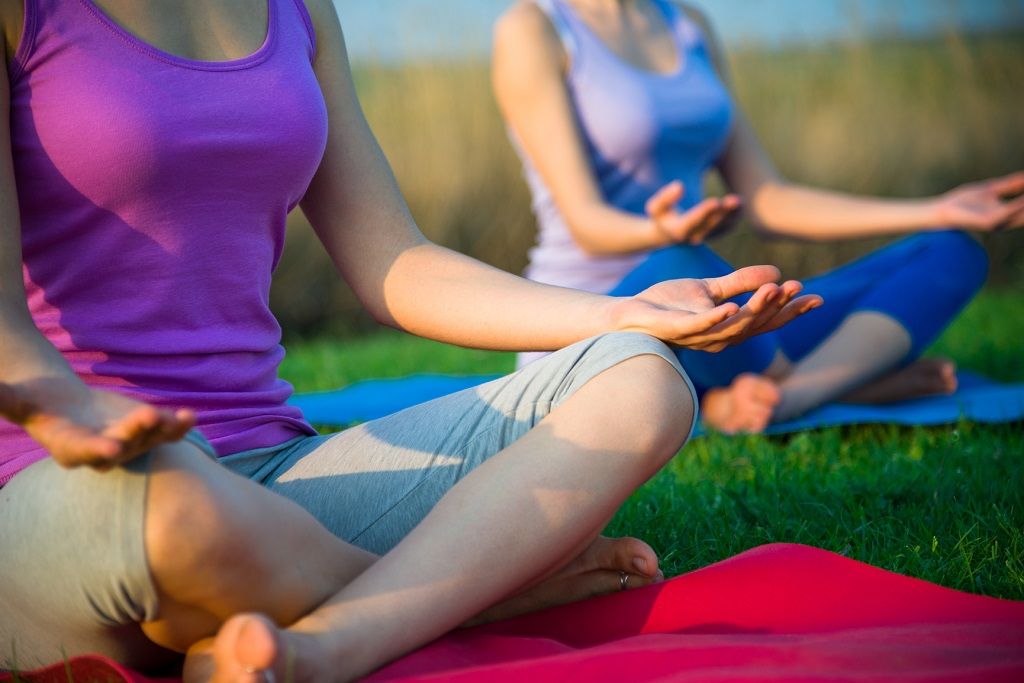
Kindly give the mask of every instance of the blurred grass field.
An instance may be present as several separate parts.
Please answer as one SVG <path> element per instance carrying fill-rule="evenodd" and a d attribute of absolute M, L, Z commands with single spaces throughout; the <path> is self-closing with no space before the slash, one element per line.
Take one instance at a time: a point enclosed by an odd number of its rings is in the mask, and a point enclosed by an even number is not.
<path fill-rule="evenodd" d="M 943 191 L 960 183 L 1024 169 L 1024 33 L 966 36 L 950 33 L 944 37 L 914 41 L 858 41 L 787 50 L 739 49 L 729 54 L 736 95 L 781 171 L 790 179 L 847 191 L 894 196 L 918 196 Z M 421 228 L 434 240 L 512 272 L 520 272 L 536 231 L 526 188 L 492 96 L 487 65 L 483 62 L 355 65 L 355 73 L 361 101 Z M 348 289 L 340 282 L 300 213 L 293 216 L 285 257 L 276 274 L 271 303 L 289 336 L 309 336 L 328 330 L 341 335 L 373 328 Z M 824 270 L 879 245 L 879 241 L 816 244 L 765 240 L 742 228 L 714 243 L 736 265 L 771 261 L 796 278 Z M 1024 231 L 985 238 L 992 260 L 992 283 L 1006 285 L 1024 284 Z M 712 177 L 708 191 L 719 192 L 722 186 Z"/>
<path fill-rule="evenodd" d="M 609 534 L 641 536 L 659 551 L 667 575 L 685 572 L 766 542 L 799 542 L 825 548 L 875 565 L 954 588 L 1006 598 L 1024 599 L 1024 424 L 982 425 L 968 423 L 931 429 L 870 426 L 826 429 L 782 437 L 712 435 L 692 441 L 668 466 L 629 499 L 608 529 Z M 281 373 L 301 391 L 328 390 L 365 378 L 401 376 L 416 372 L 501 373 L 513 370 L 513 354 L 462 349 L 389 331 L 343 342 L 326 338 L 289 344 Z M 1007 313 L 1020 308 L 1017 293 L 987 289 L 929 351 L 951 357 L 962 366 L 1005 381 L 1024 382 L 1024 358 L 1021 354 L 1024 317 Z"/>

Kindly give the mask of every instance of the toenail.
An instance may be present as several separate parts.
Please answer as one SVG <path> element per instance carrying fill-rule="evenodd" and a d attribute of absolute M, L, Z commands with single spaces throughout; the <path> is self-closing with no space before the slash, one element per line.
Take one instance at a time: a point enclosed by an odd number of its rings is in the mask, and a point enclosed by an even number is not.
<path fill-rule="evenodd" d="M 640 572 L 646 575 L 647 571 L 647 563 L 645 559 L 640 557 L 635 557 L 632 562 L 633 566 Z"/>

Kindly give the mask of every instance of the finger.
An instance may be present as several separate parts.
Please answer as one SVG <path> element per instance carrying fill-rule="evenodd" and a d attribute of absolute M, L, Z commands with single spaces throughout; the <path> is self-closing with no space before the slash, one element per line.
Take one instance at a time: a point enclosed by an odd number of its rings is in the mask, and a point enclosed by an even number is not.
<path fill-rule="evenodd" d="M 183 438 L 189 431 L 195 427 L 197 417 L 194 411 L 186 409 L 180 409 L 174 413 L 173 427 L 168 435 L 168 441 L 177 441 Z"/>
<path fill-rule="evenodd" d="M 779 269 L 774 266 L 766 265 L 758 265 L 741 268 L 725 276 L 705 279 L 704 282 L 714 301 L 718 302 L 726 300 L 743 293 L 753 291 L 765 284 L 777 282 L 781 275 Z"/>
<path fill-rule="evenodd" d="M 786 307 L 803 289 L 803 285 L 799 281 L 793 280 L 789 280 L 779 286 L 780 294 L 773 301 L 773 306 L 769 309 L 761 313 L 752 325 L 755 329 L 760 327 Z"/>
<path fill-rule="evenodd" d="M 821 296 L 815 295 L 807 295 L 798 298 L 791 302 L 763 325 L 755 330 L 753 334 L 760 334 L 772 331 L 781 327 L 799 317 L 821 306 L 824 302 Z"/>
<path fill-rule="evenodd" d="M 759 288 L 746 304 L 739 309 L 735 315 L 729 317 L 705 332 L 701 335 L 703 343 L 719 346 L 708 350 L 716 352 L 724 345 L 740 340 L 746 336 L 757 318 L 766 309 L 770 310 L 772 303 L 779 294 L 779 287 L 773 283 L 768 283 Z"/>
<path fill-rule="evenodd" d="M 659 337 L 675 344 L 689 347 L 693 344 L 700 343 L 702 335 L 738 312 L 739 308 L 735 303 L 724 303 L 706 312 L 692 313 L 680 311 L 662 310 L 653 314 L 661 320 L 651 322 L 646 328 L 654 330 L 665 329 L 667 334 Z"/>
<path fill-rule="evenodd" d="M 161 425 L 161 414 L 154 406 L 145 405 L 134 409 L 130 412 L 106 427 L 102 432 L 103 436 L 128 444 L 141 439 L 148 433 L 159 429 Z"/>
<path fill-rule="evenodd" d="M 147 447 L 152 448 L 163 443 L 171 443 L 181 440 L 194 425 L 194 415 L 189 411 L 178 411 L 176 414 L 165 413 L 161 422 L 160 430 L 152 435 L 152 440 Z M 184 412 L 185 416 L 180 414 Z"/>
<path fill-rule="evenodd" d="M 723 206 L 730 211 L 738 210 L 742 204 L 742 199 L 737 194 L 729 194 L 722 198 Z"/>
<path fill-rule="evenodd" d="M 195 413 L 189 410 L 180 410 L 175 413 L 155 409 L 151 406 L 146 406 L 138 410 L 138 421 L 128 425 L 123 425 L 125 430 L 134 430 L 123 443 L 124 459 L 131 459 L 162 444 L 178 441 L 195 425 Z M 156 423 L 152 422 L 152 415 L 150 411 L 156 414 Z"/>
<path fill-rule="evenodd" d="M 121 444 L 114 440 L 101 436 L 90 430 L 63 420 L 55 420 L 38 432 L 34 429 L 30 432 L 48 451 L 59 464 L 65 467 L 72 467 L 111 462 L 121 453 Z"/>
<path fill-rule="evenodd" d="M 653 217 L 669 211 L 681 200 L 685 193 L 685 185 L 680 181 L 673 181 L 659 190 L 647 200 L 645 210 L 648 215 Z"/>
<path fill-rule="evenodd" d="M 1024 211 L 1021 211 L 1011 217 L 1007 224 L 1006 228 L 1019 228 L 1024 227 Z"/>
<path fill-rule="evenodd" d="M 686 241 L 691 244 L 700 244 L 711 234 L 716 231 L 721 224 L 730 216 L 730 211 L 719 205 L 719 207 L 691 231 Z"/>
<path fill-rule="evenodd" d="M 718 201 L 714 199 L 707 199 L 683 213 L 677 212 L 670 216 L 662 217 L 661 222 L 662 226 L 669 232 L 676 241 L 687 240 L 694 231 L 698 229 L 718 211 Z"/>
<path fill-rule="evenodd" d="M 992 180 L 987 183 L 988 187 L 993 190 L 1001 197 L 1006 197 L 1024 193 L 1024 171 L 1019 171 Z"/>
<path fill-rule="evenodd" d="M 794 280 L 787 280 L 780 286 L 789 299 L 792 299 L 803 291 L 804 286 L 800 281 Z"/>
<path fill-rule="evenodd" d="M 784 308 L 792 299 L 792 294 L 783 288 L 778 286 L 777 295 L 773 297 L 769 303 L 761 312 L 756 314 L 750 327 L 753 331 L 764 326 Z"/>
<path fill-rule="evenodd" d="M 1020 197 L 1004 204 L 997 222 L 997 227 L 1001 228 L 1010 226 L 1014 220 L 1022 212 L 1024 212 L 1024 197 Z"/>

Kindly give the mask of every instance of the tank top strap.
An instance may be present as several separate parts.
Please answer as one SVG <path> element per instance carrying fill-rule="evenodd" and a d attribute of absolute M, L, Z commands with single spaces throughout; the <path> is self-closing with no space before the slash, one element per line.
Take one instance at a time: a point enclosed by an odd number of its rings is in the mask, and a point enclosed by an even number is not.
<path fill-rule="evenodd" d="M 578 40 L 570 22 L 557 0 L 534 0 L 535 4 L 544 12 L 555 29 L 569 58 L 570 62 L 574 60 L 578 52 Z"/>
<path fill-rule="evenodd" d="M 651 0 L 655 5 L 659 7 L 676 37 L 678 43 L 689 50 L 703 45 L 703 34 L 700 28 L 680 6 L 671 0 Z"/>

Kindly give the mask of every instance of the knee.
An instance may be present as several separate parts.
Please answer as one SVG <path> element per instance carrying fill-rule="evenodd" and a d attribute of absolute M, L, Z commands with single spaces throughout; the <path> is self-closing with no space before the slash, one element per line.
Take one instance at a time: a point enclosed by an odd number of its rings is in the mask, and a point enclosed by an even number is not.
<path fill-rule="evenodd" d="M 629 426 L 638 452 L 652 470 L 659 469 L 677 453 L 691 433 L 697 415 L 697 400 L 694 392 L 672 351 L 661 341 L 639 333 L 615 333 L 606 337 L 607 343 L 624 346 L 629 355 L 617 365 L 621 388 L 613 393 L 616 403 L 615 409 Z"/>
<path fill-rule="evenodd" d="M 251 547 L 252 534 L 241 499 L 225 479 L 233 477 L 189 444 L 175 444 L 160 448 L 154 453 L 145 513 L 145 546 L 151 571 L 161 591 L 176 596 L 183 592 L 190 592 L 188 582 L 195 582 L 195 577 L 215 575 L 226 578 L 246 564 L 246 571 L 258 570 L 258 557 L 246 549 Z"/>
<path fill-rule="evenodd" d="M 987 278 L 989 261 L 987 253 L 981 243 L 966 233 L 955 230 L 947 230 L 921 236 L 933 261 L 933 268 L 949 285 L 972 295 L 980 289 Z"/>

